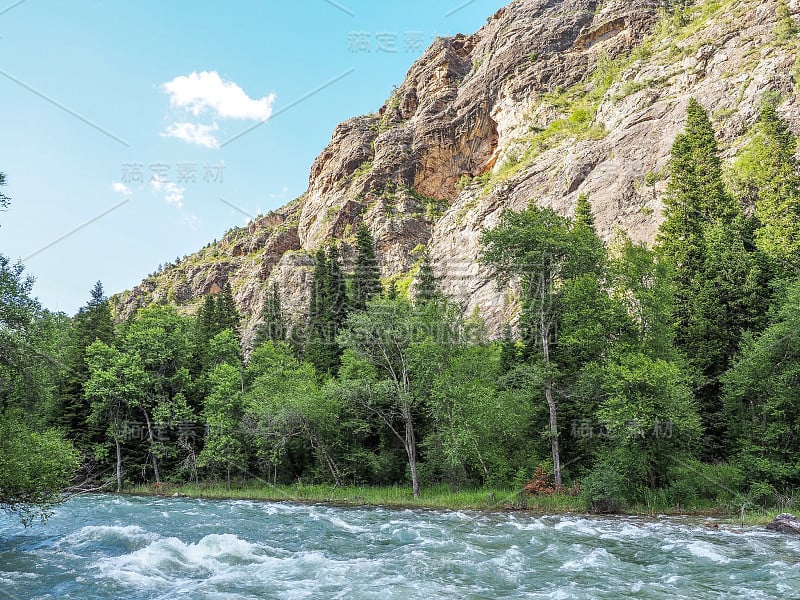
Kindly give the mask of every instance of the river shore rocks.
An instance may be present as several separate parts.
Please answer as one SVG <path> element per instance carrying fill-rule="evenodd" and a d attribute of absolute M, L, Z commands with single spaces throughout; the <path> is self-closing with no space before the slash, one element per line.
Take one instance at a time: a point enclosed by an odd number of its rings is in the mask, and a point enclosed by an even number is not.
<path fill-rule="evenodd" d="M 800 518 L 788 513 L 781 513 L 771 523 L 767 525 L 767 529 L 782 533 L 800 535 Z"/>

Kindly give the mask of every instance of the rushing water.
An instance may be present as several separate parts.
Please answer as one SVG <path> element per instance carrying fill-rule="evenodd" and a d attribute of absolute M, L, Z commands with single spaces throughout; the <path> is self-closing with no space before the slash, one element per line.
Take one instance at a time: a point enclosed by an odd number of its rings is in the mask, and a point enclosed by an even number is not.
<path fill-rule="evenodd" d="M 677 519 L 648 520 L 623 518 L 539 517 L 525 515 L 342 508 L 234 501 L 220 502 L 184 499 L 158 499 L 94 496 L 74 499 L 60 508 L 47 524 L 24 529 L 10 517 L 0 516 L 0 599 L 205 599 L 396 598 L 400 599 L 469 598 L 738 598 L 800 598 L 800 539 L 758 530 L 712 529 L 700 523 Z"/>

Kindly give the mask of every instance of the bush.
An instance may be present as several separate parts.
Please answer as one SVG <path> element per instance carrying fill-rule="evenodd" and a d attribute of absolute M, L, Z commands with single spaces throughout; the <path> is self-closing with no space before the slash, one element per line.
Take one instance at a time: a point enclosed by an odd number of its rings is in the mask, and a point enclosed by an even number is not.
<path fill-rule="evenodd" d="M 748 497 L 753 504 L 758 504 L 766 507 L 770 505 L 774 502 L 776 494 L 776 489 L 770 484 L 766 482 L 755 482 L 750 485 Z"/>
<path fill-rule="evenodd" d="M 670 472 L 672 482 L 668 487 L 670 502 L 674 504 L 688 505 L 699 500 L 710 501 L 721 504 L 726 504 L 737 501 L 740 497 L 744 475 L 738 466 L 726 463 L 716 464 L 706 464 L 693 460 L 684 462 Z"/>
<path fill-rule="evenodd" d="M 592 512 L 601 513 L 616 513 L 620 512 L 628 497 L 628 487 L 624 476 L 614 467 L 607 462 L 601 462 L 591 474 L 582 481 L 581 497 L 586 501 Z"/>

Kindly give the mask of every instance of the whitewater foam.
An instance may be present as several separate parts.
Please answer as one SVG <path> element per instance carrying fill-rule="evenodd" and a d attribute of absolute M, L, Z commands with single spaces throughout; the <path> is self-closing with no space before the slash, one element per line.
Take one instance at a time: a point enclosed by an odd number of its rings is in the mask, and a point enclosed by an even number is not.
<path fill-rule="evenodd" d="M 186 543 L 174 537 L 160 539 L 134 552 L 120 556 L 101 560 L 94 564 L 101 575 L 119 582 L 134 584 L 145 582 L 155 586 L 177 580 L 186 580 L 218 574 L 234 566 L 263 562 L 269 559 L 263 548 L 243 540 L 232 534 L 210 534 L 195 543 Z"/>
<path fill-rule="evenodd" d="M 107 526 L 85 526 L 80 529 L 65 536 L 60 542 L 59 546 L 79 547 L 98 542 L 119 543 L 139 543 L 157 540 L 159 535 L 144 530 L 141 526 L 131 525 L 124 526 L 114 525 Z"/>
<path fill-rule="evenodd" d="M 731 562 L 731 559 L 722 554 L 709 542 L 699 540 L 688 543 L 687 547 L 688 551 L 695 557 L 700 558 L 707 559 L 715 563 L 724 564 Z"/>
<path fill-rule="evenodd" d="M 575 571 L 579 572 L 588 569 L 593 569 L 599 567 L 606 567 L 617 560 L 603 548 L 594 548 L 589 553 L 567 561 L 560 567 L 560 570 Z M 575 554 L 580 554 L 584 552 L 585 548 L 578 546 L 573 546 L 573 550 Z"/>

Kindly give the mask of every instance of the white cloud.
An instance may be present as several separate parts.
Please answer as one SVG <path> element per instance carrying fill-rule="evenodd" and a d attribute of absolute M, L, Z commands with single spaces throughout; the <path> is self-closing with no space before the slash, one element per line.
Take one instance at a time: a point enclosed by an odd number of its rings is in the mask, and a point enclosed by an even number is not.
<path fill-rule="evenodd" d="M 164 200 L 169 204 L 174 206 L 179 209 L 183 208 L 183 200 L 185 192 L 185 188 L 179 186 L 172 182 L 165 182 L 155 179 L 150 182 L 154 191 L 158 193 L 163 193 Z"/>
<path fill-rule="evenodd" d="M 204 71 L 199 73 L 194 72 L 186 76 L 180 76 L 162 85 L 162 90 L 170 95 L 170 105 L 175 108 L 184 108 L 189 110 L 195 117 L 207 111 L 212 113 L 216 118 L 264 121 L 269 119 L 275 99 L 274 93 L 259 99 L 252 99 L 234 82 L 224 81 L 216 71 Z"/>
<path fill-rule="evenodd" d="M 173 137 L 195 145 L 213 149 L 220 148 L 220 143 L 215 134 L 220 129 L 217 120 L 227 119 L 250 120 L 264 122 L 271 117 L 276 96 L 272 93 L 259 99 L 250 98 L 239 85 L 233 82 L 223 80 L 216 71 L 203 71 L 177 77 L 161 86 L 161 90 L 170 96 L 170 107 L 184 110 L 184 119 L 173 121 L 161 135 L 163 137 Z M 206 115 L 206 123 L 185 121 L 185 113 L 190 113 L 196 118 Z"/>
<path fill-rule="evenodd" d="M 161 137 L 173 137 L 189 143 L 213 149 L 219 148 L 219 141 L 213 133 L 217 131 L 218 127 L 217 122 L 210 125 L 196 124 L 188 122 L 176 122 L 169 126 L 165 132 L 161 133 Z"/>
<path fill-rule="evenodd" d="M 112 191 L 116 193 L 122 194 L 123 196 L 127 198 L 131 197 L 133 193 L 131 189 L 127 186 L 122 183 L 114 182 L 111 187 Z"/>

